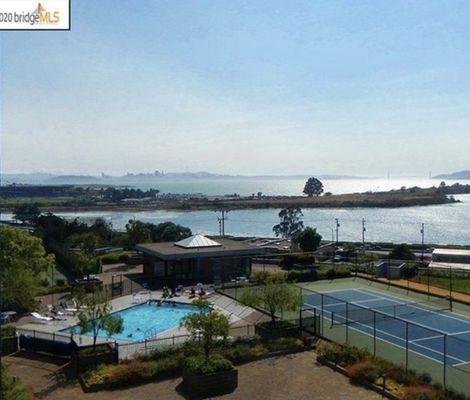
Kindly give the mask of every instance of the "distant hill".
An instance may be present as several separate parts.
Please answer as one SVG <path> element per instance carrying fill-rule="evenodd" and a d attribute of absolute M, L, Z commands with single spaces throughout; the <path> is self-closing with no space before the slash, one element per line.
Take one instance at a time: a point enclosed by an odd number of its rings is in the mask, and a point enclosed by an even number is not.
<path fill-rule="evenodd" d="M 131 185 L 141 183 L 157 183 L 163 180 L 181 179 L 190 180 L 217 179 L 231 179 L 235 180 L 254 179 L 276 180 L 287 179 L 306 179 L 311 176 L 315 176 L 321 179 L 329 180 L 342 179 L 367 179 L 363 177 L 344 175 L 331 175 L 309 174 L 285 175 L 237 175 L 219 174 L 202 171 L 196 172 L 172 172 L 164 173 L 157 171 L 153 173 L 131 173 L 121 176 L 114 176 L 102 174 L 100 176 L 86 175 L 61 175 L 45 173 L 5 174 L 1 174 L 2 185 L 10 184 L 14 183 L 19 184 L 43 184 L 50 185 L 67 184 L 78 185 L 91 184 L 114 185 Z"/>
<path fill-rule="evenodd" d="M 100 182 L 100 178 L 92 176 L 84 175 L 61 175 L 57 176 L 51 177 L 44 182 L 50 184 L 83 184 L 98 183 Z"/>
<path fill-rule="evenodd" d="M 470 179 L 470 170 L 464 170 L 462 171 L 456 172 L 449 174 L 442 174 L 434 176 L 433 178 L 438 179 Z"/>

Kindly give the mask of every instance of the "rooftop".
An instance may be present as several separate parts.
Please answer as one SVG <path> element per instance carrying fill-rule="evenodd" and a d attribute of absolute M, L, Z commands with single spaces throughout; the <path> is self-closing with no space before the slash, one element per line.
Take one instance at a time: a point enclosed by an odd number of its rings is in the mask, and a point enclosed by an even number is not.
<path fill-rule="evenodd" d="M 435 248 L 432 254 L 445 255 L 465 256 L 470 256 L 470 250 L 462 249 L 457 249 L 439 248 Z"/>
<path fill-rule="evenodd" d="M 177 246 L 184 248 L 190 248 L 190 249 L 206 247 L 217 247 L 221 246 L 221 244 L 207 237 L 200 234 L 194 235 L 174 243 Z"/>
<path fill-rule="evenodd" d="M 216 241 L 210 238 L 205 237 L 201 235 L 195 235 L 195 237 L 191 237 L 175 243 L 171 242 L 137 244 L 136 249 L 146 254 L 153 255 L 165 260 L 191 258 L 215 257 L 260 255 L 265 253 L 267 249 L 261 249 L 245 242 L 238 241 L 225 238 L 217 238 Z"/>

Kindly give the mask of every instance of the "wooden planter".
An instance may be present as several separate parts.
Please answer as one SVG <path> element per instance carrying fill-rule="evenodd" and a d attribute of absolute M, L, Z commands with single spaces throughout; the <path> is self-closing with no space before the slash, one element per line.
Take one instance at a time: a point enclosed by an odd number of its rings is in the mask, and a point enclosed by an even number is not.
<path fill-rule="evenodd" d="M 233 369 L 228 371 L 223 371 L 211 374 L 203 375 L 197 375 L 187 371 L 183 371 L 183 384 L 187 392 L 192 395 L 194 394 L 200 396 L 207 397 L 231 392 L 235 390 L 238 385 L 238 369 Z"/>

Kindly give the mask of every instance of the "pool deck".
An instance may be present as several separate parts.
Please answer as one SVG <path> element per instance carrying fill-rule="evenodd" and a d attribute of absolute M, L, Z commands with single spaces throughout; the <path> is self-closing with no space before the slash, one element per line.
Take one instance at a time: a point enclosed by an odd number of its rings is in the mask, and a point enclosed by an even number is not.
<path fill-rule="evenodd" d="M 239 325 L 241 321 L 257 311 L 249 307 L 243 305 L 228 297 L 218 293 L 214 293 L 207 298 L 213 308 L 229 318 L 230 326 Z M 61 331 L 77 324 L 79 320 L 74 316 L 63 316 L 64 320 L 54 320 L 46 323 L 32 322 L 17 326 L 18 333 L 24 330 L 30 331 L 34 330 L 37 336 L 41 338 L 41 333 L 47 334 L 56 333 L 56 340 L 60 340 L 61 337 L 68 339 L 69 335 Z M 137 302 L 133 300 L 133 295 L 129 295 L 117 298 L 111 300 L 112 312 L 117 312 L 125 309 L 145 302 L 149 300 L 155 300 L 162 299 L 162 290 L 141 292 L 141 301 Z M 178 326 L 160 333 L 150 339 L 170 338 L 188 334 L 186 329 Z M 171 298 L 169 301 L 174 301 L 178 303 L 190 304 L 194 299 L 190 299 L 188 294 L 185 293 L 179 296 Z M 86 335 L 79 335 L 75 334 L 74 337 L 78 344 L 87 345 L 92 343 L 93 338 Z M 110 339 L 101 337 L 97 337 L 97 343 L 115 342 L 122 344 L 135 343 L 131 341 Z"/>

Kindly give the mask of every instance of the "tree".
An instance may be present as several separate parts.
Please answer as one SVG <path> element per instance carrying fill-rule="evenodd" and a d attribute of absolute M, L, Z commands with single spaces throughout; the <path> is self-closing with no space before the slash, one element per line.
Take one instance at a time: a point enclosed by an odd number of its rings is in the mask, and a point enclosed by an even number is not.
<path fill-rule="evenodd" d="M 199 312 L 189 314 L 184 317 L 181 322 L 180 325 L 186 328 L 194 338 L 199 338 L 202 342 L 204 350 L 205 356 L 208 359 L 218 337 L 227 338 L 229 331 L 229 322 L 227 317 L 218 311 L 210 311 L 208 312 L 210 304 L 206 300 L 198 299 L 192 302 L 199 308 Z"/>
<path fill-rule="evenodd" d="M 13 217 L 15 220 L 19 220 L 23 223 L 27 223 L 34 224 L 36 223 L 41 213 L 37 204 L 21 204 L 14 208 Z"/>
<path fill-rule="evenodd" d="M 310 177 L 307 181 L 304 187 L 303 193 L 309 196 L 309 197 L 322 195 L 320 194 L 323 193 L 323 186 L 322 182 L 318 179 L 314 177 Z"/>
<path fill-rule="evenodd" d="M 88 281 L 90 278 L 90 274 L 95 274 L 100 273 L 102 268 L 101 261 L 100 257 L 93 257 L 90 255 L 85 253 L 83 254 L 76 254 L 75 256 L 76 264 L 74 270 L 74 274 L 81 278 L 86 276 Z"/>
<path fill-rule="evenodd" d="M 274 327 L 276 323 L 276 315 L 285 311 L 297 311 L 303 304 L 303 300 L 300 293 L 299 288 L 291 284 L 286 283 L 284 277 L 281 278 L 278 274 L 267 279 L 261 286 L 255 287 L 251 287 L 242 293 L 240 300 L 240 302 L 248 306 L 255 307 L 259 307 L 267 311 L 271 318 L 271 323 Z"/>
<path fill-rule="evenodd" d="M 93 336 L 93 349 L 95 351 L 98 334 L 103 331 L 110 337 L 111 335 L 121 333 L 124 328 L 122 317 L 116 317 L 111 314 L 112 308 L 109 295 L 106 292 L 96 288 L 95 291 L 91 293 L 79 293 L 77 296 L 77 306 L 78 310 L 76 315 L 78 319 L 78 326 L 81 334 L 91 332 Z"/>
<path fill-rule="evenodd" d="M 156 242 L 178 241 L 188 237 L 192 235 L 191 229 L 178 224 L 174 224 L 173 222 L 164 222 L 157 225 L 148 223 L 147 226 L 150 229 L 151 239 Z"/>
<path fill-rule="evenodd" d="M 151 240 L 151 233 L 149 227 L 144 223 L 140 221 L 130 220 L 126 225 L 126 229 L 128 237 L 127 241 L 129 246 L 133 247 L 137 244 L 141 243 L 150 242 Z"/>
<path fill-rule="evenodd" d="M 0 230 L 0 260 L 2 283 L 1 291 L 2 291 L 3 308 L 8 308 L 22 312 L 32 310 L 35 305 L 35 296 L 38 294 L 40 285 L 40 274 L 54 267 L 54 259 L 53 255 L 47 255 L 43 245 L 41 239 L 34 236 L 23 230 L 9 227 L 2 227 Z"/>
<path fill-rule="evenodd" d="M 390 258 L 396 260 L 415 260 L 415 256 L 413 252 L 408 245 L 403 243 L 404 244 L 395 245 L 389 255 Z"/>
<path fill-rule="evenodd" d="M 315 228 L 308 227 L 303 230 L 300 234 L 298 238 L 300 248 L 305 252 L 309 252 L 317 250 L 321 242 L 322 236 L 317 232 Z"/>
<path fill-rule="evenodd" d="M 113 238 L 115 235 L 115 231 L 113 231 L 112 227 L 112 223 L 107 221 L 103 218 L 97 218 L 93 224 L 89 227 L 90 230 L 98 235 L 102 240 L 106 242 L 110 242 Z"/>
<path fill-rule="evenodd" d="M 72 235 L 67 239 L 68 247 L 77 247 L 87 254 L 92 255 L 95 249 L 101 245 L 101 238 L 96 233 L 92 232 L 87 232 L 85 233 L 80 233 Z"/>
<path fill-rule="evenodd" d="M 1 366 L 1 387 L 0 398 L 4 400 L 33 400 L 32 390 L 31 393 L 18 378 L 9 376 L 7 372 L 6 364 L 2 363 Z"/>
<path fill-rule="evenodd" d="M 278 215 L 280 219 L 280 223 L 273 226 L 273 230 L 276 236 L 281 236 L 284 238 L 290 238 L 296 233 L 303 229 L 303 224 L 302 220 L 303 214 L 300 208 L 285 208 L 280 211 Z"/>

